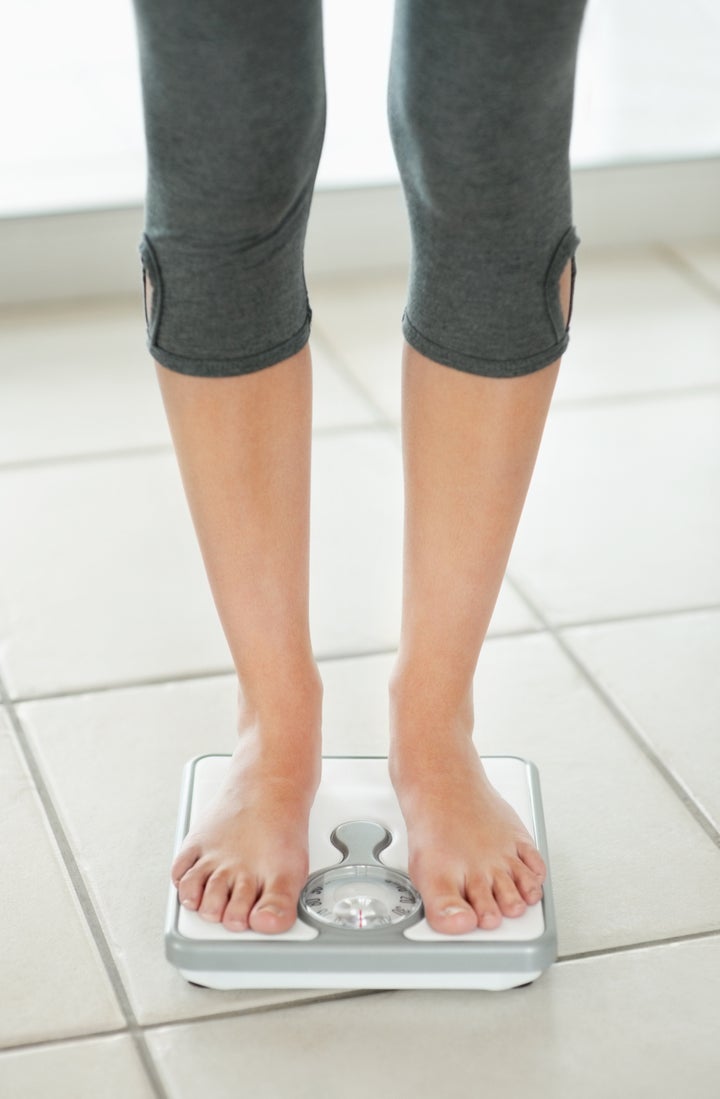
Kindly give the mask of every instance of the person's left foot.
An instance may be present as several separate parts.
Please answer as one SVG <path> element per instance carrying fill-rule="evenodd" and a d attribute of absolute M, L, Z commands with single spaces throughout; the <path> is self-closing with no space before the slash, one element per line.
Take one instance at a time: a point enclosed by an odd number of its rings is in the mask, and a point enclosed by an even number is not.
<path fill-rule="evenodd" d="M 390 755 L 390 774 L 407 827 L 410 877 L 422 896 L 427 921 L 438 933 L 453 934 L 498 927 L 503 917 L 517 917 L 540 899 L 547 868 L 518 815 L 490 784 L 471 739 L 471 729 L 462 729 L 463 719 L 447 720 L 444 729 L 421 720 L 416 710 L 414 717 L 395 706 Z"/>

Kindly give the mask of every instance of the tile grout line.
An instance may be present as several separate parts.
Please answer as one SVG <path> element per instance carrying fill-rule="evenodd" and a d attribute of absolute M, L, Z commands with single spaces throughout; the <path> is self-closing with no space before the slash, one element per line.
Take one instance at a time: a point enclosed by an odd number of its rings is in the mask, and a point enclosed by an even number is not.
<path fill-rule="evenodd" d="M 172 1018 L 138 1026 L 143 1033 L 166 1029 L 174 1029 L 198 1023 L 209 1023 L 231 1019 L 240 1019 L 253 1015 L 269 1013 L 312 1005 L 365 997 L 395 991 L 391 989 L 358 989 L 345 991 L 329 991 L 325 995 L 320 990 L 318 995 L 296 1000 L 286 1000 L 273 1003 L 202 1015 Z M 0 1047 L 0 1062 L 4 1054 L 29 1051 L 71 1044 L 95 1041 L 112 1037 L 120 1037 L 128 1034 L 128 1028 L 116 1028 L 105 1031 L 90 1032 L 62 1037 L 43 1039 Z"/>
<path fill-rule="evenodd" d="M 555 628 L 564 630 L 588 628 L 617 625 L 633 622 L 677 617 L 689 615 L 710 613 L 720 611 L 720 603 L 706 604 L 675 608 L 662 608 L 658 610 L 649 610 L 632 612 L 626 615 L 613 615 L 606 617 L 573 621 L 562 622 Z M 510 582 L 514 584 L 517 593 L 521 593 L 520 586 L 510 578 Z M 543 625 L 542 629 L 547 629 L 552 633 L 552 627 Z M 530 605 L 527 598 L 523 593 L 522 598 Z"/>
<path fill-rule="evenodd" d="M 313 326 L 312 341 L 318 343 L 331 360 L 333 367 L 337 372 L 365 402 L 378 418 L 378 426 L 395 426 L 395 422 L 386 412 L 376 399 L 371 389 L 366 387 L 351 368 L 347 365 L 343 353 L 337 350 L 333 338 L 323 329 L 322 324 Z"/>
<path fill-rule="evenodd" d="M 105 936 L 24 728 L 0 678 L 0 702 L 4 703 L 27 767 L 30 772 L 83 913 L 107 972 L 120 1007 L 128 1023 L 126 1028 L 8 1047 L 0 1053 L 96 1039 L 130 1033 L 157 1095 L 164 1097 L 165 1092 L 152 1057 L 144 1042 L 144 1031 L 294 1008 L 336 999 L 356 998 L 394 990 L 362 990 L 235 1011 L 141 1026 L 137 1022 Z M 494 634 L 489 640 L 549 633 L 652 763 L 660 772 L 702 826 L 708 831 L 701 809 L 654 752 L 631 720 L 605 691 L 557 631 L 565 629 L 720 609 L 715 605 L 670 611 L 660 611 L 571 624 L 555 628 L 549 624 L 516 582 L 508 581 L 542 623 L 542 627 Z M 321 437 L 359 431 L 396 429 L 397 425 L 382 410 L 321 333 L 319 342 L 330 350 L 334 367 L 379 415 L 378 422 L 364 425 L 334 425 L 315 431 Z M 171 444 L 0 464 L 0 470 L 34 467 L 172 452 Z M 230 670 L 191 674 L 181 680 L 177 677 L 104 686 L 15 700 L 16 704 L 104 691 L 207 678 L 232 674 Z M 570 955 L 559 959 L 556 964 L 675 943 L 715 937 L 719 932 L 709 932 Z M 717 392 L 718 386 L 687 387 L 680 391 L 624 395 L 606 400 L 622 400 L 651 397 L 671 397 L 705 391 Z M 317 659 L 327 662 L 390 654 L 393 649 L 370 652 L 328 655 Z M 563 401 L 564 406 L 603 402 L 601 397 Z M 709 833 L 717 844 L 720 838 L 714 828 Z M 702 276 L 689 269 L 702 282 Z M 687 267 L 679 256 L 678 264 Z"/>
<path fill-rule="evenodd" d="M 647 401 L 659 402 L 701 396 L 715 396 L 720 394 L 720 383 L 703 383 L 692 386 L 682 386 L 672 389 L 666 389 L 599 394 L 582 397 L 558 397 L 553 400 L 552 410 L 556 409 L 561 413 L 567 410 L 582 409 L 632 404 Z"/>
<path fill-rule="evenodd" d="M 231 666 L 196 672 L 190 672 L 138 679 L 123 680 L 109 683 L 100 683 L 29 695 L 20 695 L 12 697 L 13 705 L 18 705 L 42 701 L 50 701 L 118 690 L 129 690 L 231 676 L 235 673 Z M 340 663 L 344 661 L 395 655 L 397 649 L 396 645 L 359 651 L 326 653 L 316 652 L 314 657 L 318 663 L 325 664 Z M 490 639 L 498 639 L 528 636 L 543 632 L 542 627 L 537 626 L 525 629 L 501 631 L 492 634 Z"/>
<path fill-rule="evenodd" d="M 0 1047 L 0 1064 L 4 1055 L 8 1054 L 29 1052 L 71 1044 L 90 1042 L 101 1040 L 105 1038 L 116 1038 L 128 1036 L 128 1027 L 116 1027 L 105 1031 L 88 1031 L 83 1033 L 16 1043 Z"/>
<path fill-rule="evenodd" d="M 685 259 L 681 252 L 676 250 L 683 247 L 682 242 L 666 241 L 657 242 L 653 249 L 656 253 L 670 268 L 683 277 L 686 282 L 701 293 L 715 305 L 720 305 L 720 291 L 692 262 Z"/>
<path fill-rule="evenodd" d="M 593 958 L 602 958 L 631 952 L 695 942 L 712 940 L 720 938 L 720 929 L 698 932 L 693 932 L 677 936 L 669 936 L 656 940 L 646 940 L 636 943 L 625 944 L 562 956 L 555 965 Z"/>
<path fill-rule="evenodd" d="M 53 701 L 117 691 L 142 689 L 232 676 L 234 672 L 231 666 L 192 672 L 183 672 L 153 677 L 122 680 L 106 683 L 94 683 L 29 695 L 7 696 L 14 706 L 37 702 Z M 703 615 L 720 611 L 720 604 L 713 603 L 705 605 L 635 612 L 631 614 L 564 622 L 553 628 L 541 620 L 539 625 L 490 632 L 486 638 L 486 642 L 527 638 L 547 633 L 556 636 L 556 630 L 576 630 L 693 615 Z M 394 655 L 397 649 L 393 646 L 357 651 L 315 653 L 315 658 L 319 664 L 332 664 Z M 509 584 L 529 607 L 533 606 L 509 573 L 505 575 Z"/>
<path fill-rule="evenodd" d="M 23 459 L 0 462 L 0 473 L 12 472 L 25 470 L 54 468 L 70 465 L 88 464 L 108 460 L 140 458 L 157 455 L 172 454 L 173 450 L 171 443 L 159 443 L 142 446 L 131 446 L 109 450 L 53 455 L 45 457 Z"/>
<path fill-rule="evenodd" d="M 53 469 L 58 467 L 87 464 L 122 459 L 131 459 L 174 454 L 172 442 L 152 444 L 122 447 L 106 450 L 92 450 L 76 453 L 64 453 L 34 458 L 0 461 L 0 474 L 33 469 Z M 376 431 L 386 432 L 395 427 L 394 422 L 385 418 L 366 423 L 340 423 L 313 427 L 313 438 L 321 439 L 345 433 L 362 433 Z"/>
<path fill-rule="evenodd" d="M 280 1001 L 268 1004 L 180 1018 L 172 1018 L 142 1025 L 138 1028 L 144 1033 L 212 1023 L 289 1010 L 299 1010 L 308 1006 L 362 998 L 398 992 L 437 991 L 443 990 L 403 989 L 357 989 L 345 991 L 330 991 L 301 999 Z M 720 930 L 708 930 L 654 940 L 648 940 L 560 956 L 545 973 L 576 961 L 599 960 L 619 955 L 692 943 L 712 941 L 720 938 Z M 3 1054 L 99 1040 L 103 1038 L 120 1036 L 128 1033 L 127 1027 L 16 1044 L 0 1048 L 0 1059 Z M 459 990 L 445 989 L 450 992 Z M 515 991 L 511 988 L 505 992 Z"/>
<path fill-rule="evenodd" d="M 0 676 L 0 701 L 4 706 L 22 756 L 47 819 L 61 859 L 78 903 L 121 1012 L 126 1022 L 126 1028 L 112 1033 L 128 1033 L 142 1064 L 151 1087 L 157 1099 L 169 1099 L 145 1040 L 144 1033 L 139 1025 L 108 942 L 64 828 L 39 764 L 19 716 Z"/>
<path fill-rule="evenodd" d="M 389 989 L 355 989 L 265 1005 L 200 1016 L 182 1020 L 171 1020 L 146 1025 L 145 1030 L 154 1030 L 177 1027 L 191 1023 L 210 1023 L 218 1019 L 240 1018 L 252 1015 L 273 1013 L 279 1011 L 300 1009 L 313 1004 L 356 999 L 389 993 L 420 991 L 443 991 L 438 989 Z M 720 929 L 706 931 L 694 932 L 674 937 L 670 936 L 657 940 L 648 940 L 559 957 L 546 972 L 565 964 L 587 959 L 600 959 L 618 954 L 643 951 L 699 941 L 720 939 Z M 451 988 L 444 991 L 463 991 Z"/>
<path fill-rule="evenodd" d="M 37 469 L 53 469 L 65 466 L 91 464 L 107 460 L 130 459 L 174 454 L 171 442 L 122 447 L 107 450 L 92 450 L 76 453 L 63 453 L 42 457 L 0 461 L 0 474 Z M 720 384 L 705 383 L 693 386 L 634 392 L 599 394 L 582 397 L 556 397 L 552 406 L 560 412 L 610 405 L 618 405 L 647 401 L 659 401 L 720 394 Z M 401 432 L 401 421 L 389 415 L 374 401 L 349 368 L 343 365 L 333 367 L 345 381 L 353 380 L 358 395 L 367 403 L 378 418 L 367 423 L 338 423 L 313 427 L 313 439 L 332 438 L 343 434 L 380 432 L 396 436 Z M 335 351 L 329 352 L 326 340 L 322 336 L 317 342 L 324 344 L 335 362 L 339 361 Z"/>
<path fill-rule="evenodd" d="M 29 695 L 7 696 L 15 706 L 31 703 L 60 700 L 117 691 L 141 689 L 227 677 L 234 675 L 234 669 L 230 666 L 195 672 L 189 672 L 153 677 L 123 680 L 107 683 L 97 683 Z M 315 653 L 315 658 L 318 664 L 334 664 L 349 661 L 393 656 L 397 650 L 397 645 L 387 647 L 358 651 L 326 653 Z M 528 637 L 546 632 L 542 626 L 535 626 L 521 629 L 494 632 L 488 637 L 489 641 Z"/>
<path fill-rule="evenodd" d="M 517 581 L 506 575 L 509 583 L 544 625 L 547 632 L 605 706 L 629 736 L 632 741 L 679 799 L 689 813 L 701 827 L 716 846 L 720 849 L 720 833 L 711 819 L 705 812 L 679 777 L 665 764 L 639 726 L 625 709 L 597 679 L 560 632 L 567 627 L 554 627 Z"/>

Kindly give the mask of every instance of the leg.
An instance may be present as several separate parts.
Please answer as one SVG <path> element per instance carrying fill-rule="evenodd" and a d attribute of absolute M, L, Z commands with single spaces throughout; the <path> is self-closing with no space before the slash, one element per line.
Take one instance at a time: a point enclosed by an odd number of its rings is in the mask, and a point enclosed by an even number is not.
<path fill-rule="evenodd" d="M 319 1 L 270 0 L 258 7 L 217 0 L 204 7 L 165 0 L 136 0 L 149 165 L 146 228 L 141 247 L 145 276 L 148 335 L 186 494 L 213 594 L 239 680 L 239 739 L 223 789 L 184 844 L 171 870 L 182 904 L 233 930 L 283 931 L 294 922 L 297 897 L 307 872 L 307 820 L 319 778 L 322 687 L 310 644 L 308 614 L 311 361 L 307 342 L 310 318 L 302 264 L 304 235 L 324 129 L 324 89 Z"/>
<path fill-rule="evenodd" d="M 410 214 L 414 246 L 408 307 L 404 315 L 403 438 L 406 506 L 403 609 L 400 647 L 391 682 L 391 773 L 408 828 L 410 871 L 423 896 L 430 925 L 448 934 L 495 927 L 503 916 L 517 916 L 540 897 L 546 867 L 519 819 L 488 783 L 473 743 L 473 675 L 505 570 L 534 465 L 569 326 L 576 240 L 570 217 L 567 155 L 575 54 L 583 3 L 567 0 L 538 17 L 535 2 L 477 5 L 464 0 L 439 7 L 423 0 L 397 0 L 389 115 Z"/>
<path fill-rule="evenodd" d="M 171 870 L 182 903 L 212 920 L 221 920 L 232 930 L 283 931 L 294 922 L 297 897 L 307 874 L 307 821 L 319 778 L 322 687 L 311 649 L 308 619 L 308 573 L 311 383 L 308 347 L 274 367 L 241 377 L 213 378 L 187 377 L 160 366 L 156 367 L 187 495 L 211 587 L 239 679 L 239 739 L 227 783 L 210 812 L 187 839 Z"/>
<path fill-rule="evenodd" d="M 403 421 L 406 506 L 403 611 L 400 648 L 391 686 L 391 774 L 408 827 L 412 876 L 424 898 L 428 920 L 438 931 L 453 932 L 495 927 L 502 915 L 518 915 L 540 896 L 545 867 L 520 821 L 488 784 L 471 740 L 474 723 L 472 685 L 476 662 L 498 594 L 536 456 L 545 417 L 559 367 L 558 362 L 525 377 L 502 379 L 474 377 L 439 365 L 405 345 Z"/>

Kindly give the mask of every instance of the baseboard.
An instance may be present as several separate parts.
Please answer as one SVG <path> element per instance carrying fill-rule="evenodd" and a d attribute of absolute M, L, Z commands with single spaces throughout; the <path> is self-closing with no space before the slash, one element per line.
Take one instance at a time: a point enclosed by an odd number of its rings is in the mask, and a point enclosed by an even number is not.
<path fill-rule="evenodd" d="M 142 228 L 143 210 L 139 207 L 47 214 L 32 217 L 0 218 L 0 306 L 81 297 L 140 293 L 140 271 L 137 245 Z M 720 157 L 686 162 L 578 169 L 573 172 L 574 219 L 585 248 L 651 244 L 661 241 L 720 237 Z M 409 235 L 405 208 L 399 184 L 355 189 L 316 190 L 306 242 L 306 268 L 309 276 L 333 276 L 406 266 L 409 249 Z"/>

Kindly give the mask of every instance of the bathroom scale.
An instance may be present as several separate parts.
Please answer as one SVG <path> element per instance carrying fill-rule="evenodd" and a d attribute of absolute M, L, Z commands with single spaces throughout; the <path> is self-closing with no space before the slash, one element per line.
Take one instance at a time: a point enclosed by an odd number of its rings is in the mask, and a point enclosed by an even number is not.
<path fill-rule="evenodd" d="M 538 770 L 532 762 L 513 756 L 482 757 L 488 779 L 520 816 L 548 867 L 542 898 L 517 918 L 505 918 L 497 928 L 450 936 L 433 930 L 424 918 L 421 898 L 407 874 L 407 844 L 402 815 L 388 776 L 386 757 L 323 757 L 321 780 L 309 821 L 309 876 L 299 898 L 296 923 L 285 933 L 233 932 L 180 906 L 176 888 L 171 885 L 165 931 L 166 957 L 190 983 L 216 989 L 320 988 L 327 989 L 506 989 L 530 983 L 557 959 L 557 938 Z M 177 854 L 186 834 L 221 783 L 231 759 L 230 755 L 199 755 L 184 767 L 175 849 Z"/>

